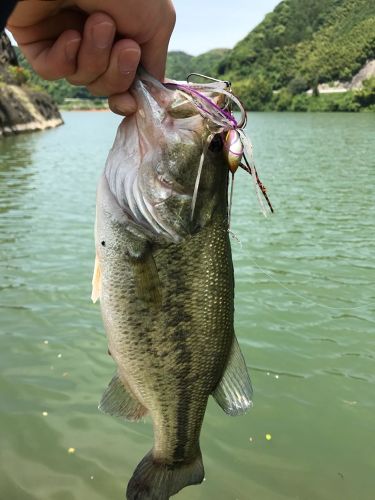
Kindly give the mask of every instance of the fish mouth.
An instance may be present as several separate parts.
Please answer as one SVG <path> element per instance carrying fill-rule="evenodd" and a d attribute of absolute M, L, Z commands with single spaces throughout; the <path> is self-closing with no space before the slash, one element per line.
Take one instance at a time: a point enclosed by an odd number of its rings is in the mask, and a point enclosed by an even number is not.
<path fill-rule="evenodd" d="M 135 79 L 134 83 L 129 91 L 136 101 L 138 110 L 137 113 L 142 120 L 144 126 L 160 126 L 166 114 L 166 110 L 170 105 L 173 100 L 173 92 L 165 88 L 163 84 L 149 76 L 143 71 L 139 77 Z"/>
<path fill-rule="evenodd" d="M 172 191 L 169 197 L 174 195 L 185 196 L 192 195 L 192 190 L 187 189 L 177 182 L 176 181 L 167 179 L 164 175 L 160 174 L 159 174 L 156 179 L 156 183 L 163 189 Z"/>

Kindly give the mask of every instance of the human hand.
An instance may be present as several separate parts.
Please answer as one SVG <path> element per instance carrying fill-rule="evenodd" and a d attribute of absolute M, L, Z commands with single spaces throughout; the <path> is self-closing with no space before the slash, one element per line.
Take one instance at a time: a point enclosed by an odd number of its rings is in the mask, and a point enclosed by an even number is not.
<path fill-rule="evenodd" d="M 65 77 L 70 82 L 77 85 L 85 85 L 92 94 L 109 96 L 109 104 L 113 112 L 121 114 L 130 114 L 136 110 L 136 103 L 132 96 L 127 92 L 134 79 L 136 70 L 140 60 L 147 71 L 159 79 L 163 79 L 169 39 L 174 26 L 175 18 L 173 6 L 170 0 L 43 0 L 24 0 L 19 3 L 9 20 L 8 26 L 23 52 L 36 72 L 45 79 L 56 79 Z M 118 33 L 126 38 L 115 41 L 116 29 Z"/>

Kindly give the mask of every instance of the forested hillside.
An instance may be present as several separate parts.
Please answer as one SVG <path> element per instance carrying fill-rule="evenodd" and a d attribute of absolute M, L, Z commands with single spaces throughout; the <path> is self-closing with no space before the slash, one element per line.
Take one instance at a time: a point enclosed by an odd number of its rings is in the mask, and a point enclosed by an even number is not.
<path fill-rule="evenodd" d="M 375 59 L 375 0 L 284 0 L 262 22 L 231 50 L 217 54 L 213 51 L 193 58 L 183 54 L 186 64 L 180 67 L 177 54 L 171 54 L 168 67 L 168 76 L 177 74 L 179 79 L 186 77 L 186 70 L 203 72 L 200 62 L 203 58 L 209 75 L 231 80 L 247 106 L 253 109 L 292 109 L 293 96 L 304 92 L 310 87 L 316 88 L 319 83 L 328 82 L 336 80 L 349 81 L 369 59 Z M 322 98 L 320 103 L 334 108 L 338 102 L 337 108 L 357 110 L 362 106 L 361 102 L 352 102 L 352 95 Z M 374 86 L 370 81 L 366 88 Z M 185 71 L 185 75 L 181 74 L 181 68 Z"/>
<path fill-rule="evenodd" d="M 229 75 L 235 80 L 261 75 L 265 76 L 274 89 L 280 89 L 289 83 L 292 78 L 304 78 L 310 87 L 315 81 L 324 82 L 337 79 L 349 80 L 369 58 L 375 58 L 375 0 L 284 0 L 263 21 L 222 60 L 218 67 L 218 74 Z"/>
<path fill-rule="evenodd" d="M 215 49 L 194 57 L 184 52 L 176 51 L 169 52 L 168 57 L 166 74 L 167 72 L 167 77 L 177 80 L 185 80 L 190 72 L 195 72 L 207 75 L 216 76 L 218 75 L 218 68 L 225 56 L 229 55 L 231 49 Z"/>

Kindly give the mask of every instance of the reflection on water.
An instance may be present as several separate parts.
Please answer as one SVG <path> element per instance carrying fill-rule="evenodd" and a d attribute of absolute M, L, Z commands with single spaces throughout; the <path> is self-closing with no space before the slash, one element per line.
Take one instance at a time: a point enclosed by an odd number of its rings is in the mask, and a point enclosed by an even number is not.
<path fill-rule="evenodd" d="M 0 216 L 3 212 L 19 208 L 18 199 L 27 189 L 30 189 L 30 181 L 33 175 L 32 154 L 34 149 L 35 141 L 34 135 L 17 136 L 5 137 L 0 139 Z M 0 224 L 5 222 L 0 218 Z"/>
<path fill-rule="evenodd" d="M 276 211 L 275 216 L 266 219 L 259 213 L 249 177 L 241 172 L 236 183 L 233 211 L 233 230 L 242 242 L 232 241 L 236 276 L 236 328 L 255 386 L 255 407 L 247 416 L 231 420 L 211 400 L 201 436 L 207 478 L 202 486 L 186 489 L 177 496 L 183 500 L 249 500 L 291 500 L 372 499 L 375 485 L 374 414 L 375 271 L 374 266 L 374 148 L 372 137 L 374 118 L 371 114 L 264 114 L 250 115 L 249 128 L 254 144 L 257 164 Z M 90 286 L 94 255 L 93 228 L 96 183 L 113 140 L 118 119 L 108 113 L 68 113 L 64 128 L 0 140 L 0 433 L 0 498 L 19 500 L 119 500 L 136 464 L 150 448 L 152 435 L 151 425 L 127 423 L 97 413 L 97 403 L 114 370 L 107 350 L 98 308 L 90 303 Z"/>

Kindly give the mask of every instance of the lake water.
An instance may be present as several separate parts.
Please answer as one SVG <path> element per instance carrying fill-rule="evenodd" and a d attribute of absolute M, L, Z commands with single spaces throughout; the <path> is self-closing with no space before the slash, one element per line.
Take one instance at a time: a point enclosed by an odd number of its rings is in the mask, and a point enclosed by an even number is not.
<path fill-rule="evenodd" d="M 249 175 L 238 173 L 233 211 L 233 230 L 242 242 L 233 241 L 236 282 L 236 329 L 255 388 L 255 406 L 245 417 L 229 418 L 211 400 L 206 414 L 201 441 L 207 480 L 199 487 L 186 488 L 176 498 L 183 500 L 373 500 L 375 488 L 375 167 L 375 114 L 263 114 L 250 114 L 248 128 L 254 144 L 256 162 L 275 208 L 275 215 L 265 219 L 258 210 Z M 152 446 L 151 423 L 128 423 L 100 414 L 96 405 L 114 370 L 107 348 L 98 306 L 90 302 L 94 255 L 93 230 L 96 183 L 115 135 L 118 118 L 108 113 L 65 113 L 66 125 L 54 130 L 0 140 L 0 500 L 120 500 L 137 463 Z"/>

